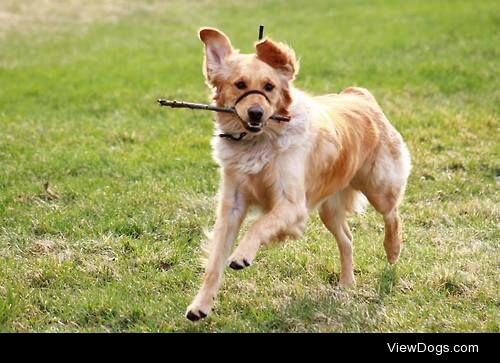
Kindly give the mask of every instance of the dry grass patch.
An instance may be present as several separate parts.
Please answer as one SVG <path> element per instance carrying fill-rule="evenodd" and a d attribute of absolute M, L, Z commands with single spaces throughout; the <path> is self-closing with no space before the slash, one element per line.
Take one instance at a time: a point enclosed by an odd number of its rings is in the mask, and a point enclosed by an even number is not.
<path fill-rule="evenodd" d="M 139 1 L 117 0 L 2 0 L 0 4 L 0 38 L 7 36 L 11 32 L 23 32 L 54 31 L 83 26 L 96 22 L 116 22 L 125 17 L 138 12 L 148 13 L 162 10 L 168 5 L 168 1 Z"/>

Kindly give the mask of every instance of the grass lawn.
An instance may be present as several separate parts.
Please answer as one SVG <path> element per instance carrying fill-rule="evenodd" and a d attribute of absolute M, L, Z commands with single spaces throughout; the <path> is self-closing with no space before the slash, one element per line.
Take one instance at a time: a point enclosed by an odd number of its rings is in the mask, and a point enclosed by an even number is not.
<path fill-rule="evenodd" d="M 236 1 L 68 1 L 66 5 L 7 0 L 0 4 L 0 241 L 0 331 L 256 331 L 392 332 L 500 331 L 500 198 L 500 86 L 500 3 L 494 0 L 477 1 L 334 1 L 330 0 Z M 251 52 L 260 22 L 266 25 L 266 34 L 292 45 L 301 59 L 301 70 L 295 85 L 314 94 L 339 91 L 354 84 L 370 89 L 408 144 L 414 165 L 402 209 L 404 248 L 397 266 L 388 266 L 383 249 L 383 221 L 370 206 L 366 214 L 349 219 L 354 234 L 356 287 L 345 291 L 338 287 L 339 255 L 335 242 L 314 212 L 302 239 L 262 250 L 251 268 L 240 271 L 227 270 L 216 307 L 208 320 L 193 324 L 182 315 L 196 292 L 202 276 L 200 240 L 213 222 L 219 171 L 210 154 L 213 115 L 200 111 L 161 109 L 154 102 L 159 96 L 206 103 L 209 94 L 201 74 L 202 44 L 195 33 L 200 26 L 219 26 L 243 52 Z"/>

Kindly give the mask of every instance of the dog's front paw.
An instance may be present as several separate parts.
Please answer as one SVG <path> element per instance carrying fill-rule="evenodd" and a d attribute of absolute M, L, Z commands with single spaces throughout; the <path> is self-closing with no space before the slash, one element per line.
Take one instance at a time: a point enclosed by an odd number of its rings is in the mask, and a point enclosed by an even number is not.
<path fill-rule="evenodd" d="M 237 250 L 230 256 L 229 261 L 229 267 L 230 267 L 235 270 L 240 270 L 251 265 L 253 261 L 253 257 L 252 257 L 247 253 L 242 252 L 244 251 L 239 251 Z"/>
<path fill-rule="evenodd" d="M 197 313 L 196 310 L 197 309 L 192 309 L 188 308 L 185 317 L 191 321 L 196 321 L 206 317 L 207 315 L 207 314 L 200 310 L 197 310 Z"/>
<path fill-rule="evenodd" d="M 244 240 L 240 244 L 229 258 L 228 261 L 230 267 L 236 270 L 240 270 L 251 265 L 255 258 L 258 250 L 259 245 L 254 243 L 249 242 Z"/>
<path fill-rule="evenodd" d="M 201 319 L 207 317 L 211 309 L 213 298 L 211 302 L 209 299 L 204 299 L 197 297 L 187 309 L 185 314 L 186 318 L 192 321 L 196 321 Z"/>
<path fill-rule="evenodd" d="M 240 259 L 238 259 L 230 260 L 229 266 L 233 269 L 236 270 L 240 270 L 246 267 L 250 266 L 251 263 L 244 258 Z"/>

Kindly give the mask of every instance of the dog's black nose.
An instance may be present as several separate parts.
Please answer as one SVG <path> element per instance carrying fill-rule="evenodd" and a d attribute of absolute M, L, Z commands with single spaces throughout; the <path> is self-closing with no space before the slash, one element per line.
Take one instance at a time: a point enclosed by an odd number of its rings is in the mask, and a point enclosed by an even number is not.
<path fill-rule="evenodd" d="M 248 110 L 248 115 L 251 122 L 257 122 L 261 121 L 262 117 L 264 112 L 261 106 L 251 106 Z"/>

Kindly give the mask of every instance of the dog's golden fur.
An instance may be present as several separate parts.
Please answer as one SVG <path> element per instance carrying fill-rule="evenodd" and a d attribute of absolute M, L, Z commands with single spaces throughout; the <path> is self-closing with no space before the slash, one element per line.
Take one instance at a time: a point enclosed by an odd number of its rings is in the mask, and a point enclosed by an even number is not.
<path fill-rule="evenodd" d="M 203 282 L 197 295 L 187 311 L 187 318 L 194 320 L 204 317 L 209 313 L 215 300 L 226 262 L 235 270 L 251 265 L 260 246 L 289 237 L 297 238 L 303 233 L 309 210 L 318 209 L 321 220 L 334 236 L 339 247 L 341 259 L 340 286 L 354 285 L 352 253 L 352 237 L 346 221 L 346 214 L 361 209 L 365 197 L 383 217 L 385 224 L 384 247 L 390 264 L 396 262 L 401 246 L 398 207 L 404 193 L 410 169 L 410 155 L 400 135 L 387 119 L 373 96 L 364 88 L 350 87 L 338 94 L 311 97 L 291 85 L 299 68 L 293 49 L 268 39 L 256 43 L 256 54 L 244 55 L 233 49 L 228 38 L 216 28 L 202 28 L 199 35 L 205 46 L 204 73 L 208 83 L 214 89 L 214 101 L 218 106 L 231 107 L 246 90 L 258 90 L 264 92 L 268 99 L 258 93 L 249 94 L 236 105 L 236 114 L 217 114 L 216 127 L 219 132 L 236 134 L 252 130 L 240 142 L 216 137 L 212 143 L 214 157 L 222 169 L 216 222 L 211 237 L 211 244 Z M 258 207 L 263 213 L 252 225 L 237 247 L 228 258 L 242 222 L 249 207 Z M 260 107 L 263 113 L 261 126 L 257 130 L 250 128 L 249 107 Z M 291 116 L 291 121 L 286 123 L 269 120 L 270 116 L 277 113 Z"/>

